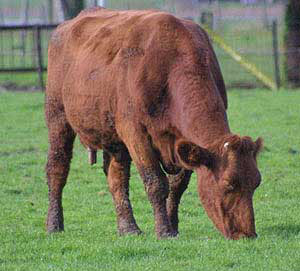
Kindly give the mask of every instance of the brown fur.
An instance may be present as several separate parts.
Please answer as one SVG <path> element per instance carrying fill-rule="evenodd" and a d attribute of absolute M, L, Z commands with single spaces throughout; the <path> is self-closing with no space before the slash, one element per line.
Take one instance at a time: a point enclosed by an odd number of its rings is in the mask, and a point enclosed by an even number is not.
<path fill-rule="evenodd" d="M 231 134 L 226 117 L 227 99 L 224 83 L 219 65 L 207 35 L 198 25 L 161 11 L 114 11 L 100 8 L 85 11 L 75 18 L 60 25 L 52 36 L 49 48 L 48 77 L 45 107 L 47 125 L 49 130 L 49 150 L 47 168 L 49 192 L 49 208 L 47 222 L 48 232 L 63 230 L 62 191 L 68 174 L 74 138 L 78 135 L 82 144 L 91 149 L 103 149 L 104 161 L 104 169 L 116 209 L 119 234 L 140 233 L 133 215 L 129 197 L 130 164 L 132 159 L 142 177 L 148 197 L 152 205 L 155 218 L 155 229 L 158 237 L 175 236 L 178 232 L 178 208 L 180 199 L 188 184 L 192 170 L 197 171 L 200 197 L 208 214 L 221 232 L 229 238 L 236 238 L 240 235 L 251 236 L 255 235 L 253 211 L 243 216 L 243 208 L 252 210 L 252 195 L 255 188 L 251 182 L 257 182 L 258 174 L 255 159 L 259 143 L 255 143 L 249 138 L 241 138 Z M 241 188 L 234 190 L 234 195 L 228 200 L 223 188 L 224 181 L 238 183 Z M 161 167 L 168 173 L 179 175 L 167 177 Z M 228 148 L 224 150 L 224 143 L 229 142 Z"/>

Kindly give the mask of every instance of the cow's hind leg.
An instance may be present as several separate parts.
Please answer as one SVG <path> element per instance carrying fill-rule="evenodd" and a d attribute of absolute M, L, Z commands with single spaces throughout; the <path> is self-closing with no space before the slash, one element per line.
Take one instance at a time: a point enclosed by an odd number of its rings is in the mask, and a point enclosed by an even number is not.
<path fill-rule="evenodd" d="M 107 176 L 110 191 L 112 195 L 116 210 L 117 219 L 118 231 L 120 235 L 131 234 L 140 234 L 141 231 L 137 225 L 134 217 L 131 205 L 129 198 L 129 185 L 130 169 L 131 159 L 129 155 L 127 150 L 124 150 L 116 155 L 110 154 L 103 150 L 104 171 Z"/>
<path fill-rule="evenodd" d="M 175 234 L 178 234 L 178 225 L 179 221 L 178 216 L 178 210 L 180 202 L 181 197 L 188 186 L 192 172 L 192 171 L 182 169 L 180 173 L 176 175 L 169 175 L 169 189 L 170 189 L 167 201 L 167 210 L 169 219 L 172 226 L 172 228 Z"/>
<path fill-rule="evenodd" d="M 46 170 L 48 182 L 48 186 L 49 206 L 47 220 L 47 231 L 50 233 L 64 230 L 62 199 L 62 192 L 68 175 L 72 153 L 73 144 L 75 137 L 75 133 L 66 120 L 65 114 L 62 107 L 58 106 L 55 102 L 48 99 L 46 106 L 46 118 L 48 127 L 49 139 L 48 162 L 47 160 Z"/>

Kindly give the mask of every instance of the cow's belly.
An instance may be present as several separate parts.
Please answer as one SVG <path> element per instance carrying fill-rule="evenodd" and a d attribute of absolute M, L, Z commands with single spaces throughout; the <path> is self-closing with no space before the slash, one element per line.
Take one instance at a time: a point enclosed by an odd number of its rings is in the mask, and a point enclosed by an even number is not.
<path fill-rule="evenodd" d="M 103 100 L 96 96 L 92 95 L 81 95 L 77 93 L 74 95 L 69 95 L 66 97 L 64 97 L 64 102 L 65 110 L 68 121 L 80 139 L 81 143 L 87 147 L 90 147 L 96 149 L 102 149 L 104 146 L 112 144 L 120 141 L 117 135 L 115 128 L 114 114 L 111 111 L 108 105 L 106 105 L 110 103 L 103 103 Z"/>

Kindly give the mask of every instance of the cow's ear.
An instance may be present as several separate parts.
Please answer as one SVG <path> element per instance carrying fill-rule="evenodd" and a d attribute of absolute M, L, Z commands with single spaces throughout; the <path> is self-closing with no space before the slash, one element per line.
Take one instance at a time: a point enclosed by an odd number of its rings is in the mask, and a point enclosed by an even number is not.
<path fill-rule="evenodd" d="M 175 149 L 176 151 L 176 155 L 180 163 L 184 168 L 192 170 L 203 165 L 209 168 L 212 168 L 214 164 L 214 159 L 215 161 L 213 154 L 208 151 L 208 150 L 190 142 L 184 141 L 182 141 L 177 144 Z"/>

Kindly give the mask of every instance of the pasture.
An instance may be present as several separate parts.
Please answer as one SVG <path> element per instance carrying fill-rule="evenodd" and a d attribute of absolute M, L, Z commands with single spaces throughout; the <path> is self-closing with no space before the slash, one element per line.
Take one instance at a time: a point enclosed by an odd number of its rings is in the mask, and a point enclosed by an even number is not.
<path fill-rule="evenodd" d="M 224 239 L 214 227 L 201 206 L 196 190 L 196 179 L 194 174 L 188 189 L 183 197 L 179 214 L 180 222 L 179 226 L 180 234 L 178 238 L 158 241 L 154 234 L 154 224 L 152 210 L 146 196 L 141 179 L 133 166 L 131 173 L 130 194 L 136 219 L 144 233 L 140 236 L 119 237 L 116 232 L 116 225 L 114 208 L 104 175 L 99 152 L 99 162 L 91 167 L 88 163 L 86 150 L 76 141 L 70 175 L 64 193 L 65 233 L 47 235 L 45 231 L 45 219 L 48 205 L 47 188 L 44 169 L 47 152 L 47 132 L 44 121 L 43 108 L 44 94 L 39 92 L 30 93 L 20 92 L 0 92 L 0 202 L 1 206 L 0 219 L 0 270 L 153 270 L 300 270 L 300 169 L 300 120 L 300 91 L 288 91 L 272 92 L 262 89 L 248 91 L 236 89 L 229 92 L 229 119 L 232 131 L 253 137 L 262 136 L 265 141 L 265 148 L 258 160 L 263 179 L 262 183 L 255 193 L 254 200 L 258 238 L 254 240 L 229 241 Z"/>

